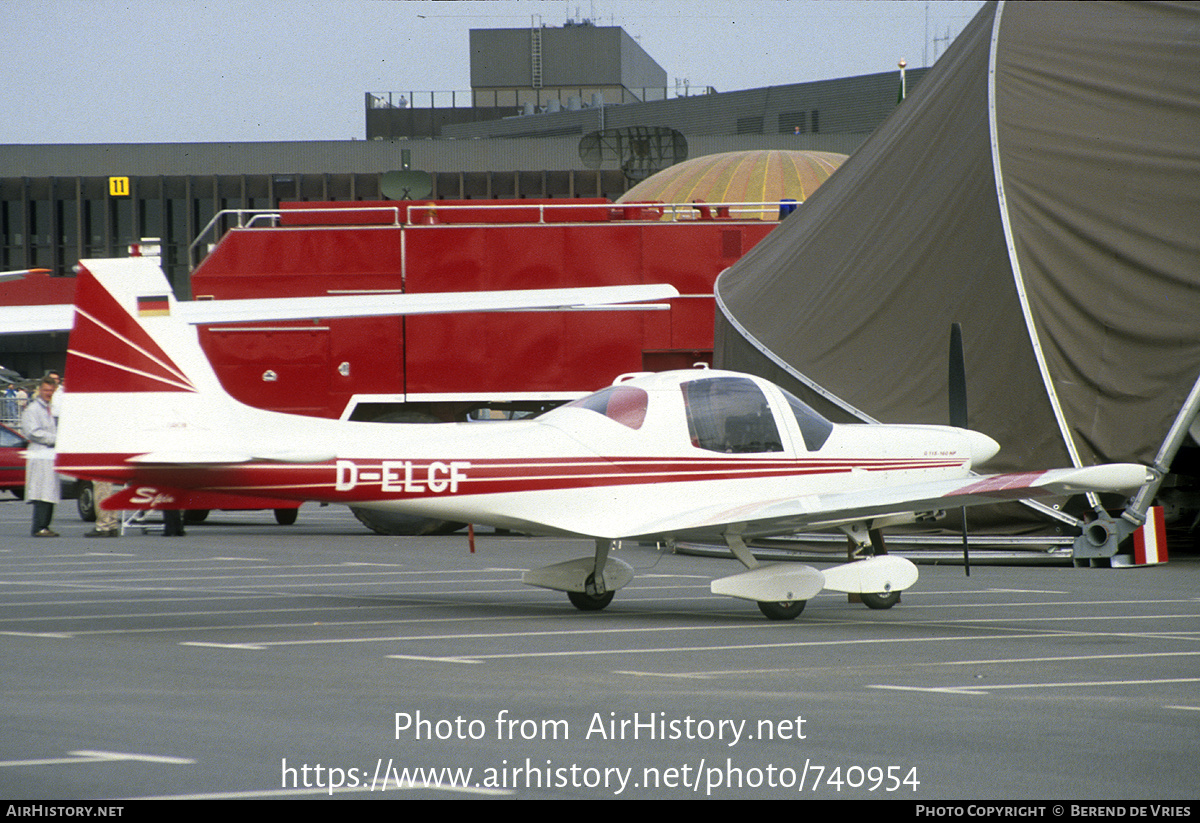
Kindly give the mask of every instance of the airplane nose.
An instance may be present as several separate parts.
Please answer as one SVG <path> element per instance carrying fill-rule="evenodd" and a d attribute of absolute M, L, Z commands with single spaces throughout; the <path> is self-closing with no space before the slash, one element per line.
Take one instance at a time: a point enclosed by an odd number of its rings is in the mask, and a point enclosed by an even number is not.
<path fill-rule="evenodd" d="M 992 438 L 979 432 L 964 430 L 963 435 L 967 438 L 968 448 L 970 453 L 972 466 L 983 464 L 996 455 L 1000 449 L 1000 445 Z"/>

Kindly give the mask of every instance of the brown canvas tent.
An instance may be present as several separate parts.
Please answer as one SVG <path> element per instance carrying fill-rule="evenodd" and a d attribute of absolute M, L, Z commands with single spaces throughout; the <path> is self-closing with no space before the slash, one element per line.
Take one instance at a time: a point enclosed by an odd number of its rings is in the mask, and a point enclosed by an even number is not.
<path fill-rule="evenodd" d="M 1004 449 L 988 470 L 1014 470 L 1114 461 L 1169 464 L 1195 413 L 1200 362 L 1200 5 L 1171 3 L 1006 3 L 984 6 L 916 90 L 862 147 L 794 214 L 717 281 L 717 363 L 777 379 L 836 420 L 945 423 L 947 338 L 952 321 L 964 324 L 971 426 L 996 438 Z M 1148 502 L 1142 498 L 1132 509 L 1135 521 Z"/>

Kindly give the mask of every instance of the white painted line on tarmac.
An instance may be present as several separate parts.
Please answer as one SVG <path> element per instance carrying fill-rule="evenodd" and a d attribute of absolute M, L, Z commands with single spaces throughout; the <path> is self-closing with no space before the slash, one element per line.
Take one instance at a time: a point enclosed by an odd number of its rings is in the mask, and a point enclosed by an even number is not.
<path fill-rule="evenodd" d="M 469 664 L 481 664 L 482 660 L 465 657 L 446 657 L 426 656 L 412 655 L 395 654 L 387 656 L 391 659 L 401 659 L 431 662 L 447 662 Z"/>
<path fill-rule="evenodd" d="M 1178 614 L 1154 614 L 1136 615 L 1122 614 L 1082 615 L 1078 616 L 1064 615 L 1050 615 L 1039 617 L 988 617 L 966 618 L 940 619 L 933 621 L 935 625 L 977 623 L 983 622 L 1026 623 L 1051 622 L 1057 623 L 1071 621 L 1095 621 L 1104 620 L 1120 622 L 1134 620 L 1157 620 L 1182 618 L 1187 619 L 1193 619 L 1197 617 L 1197 612 Z M 1170 601 L 1174 602 L 1188 602 L 1186 601 Z"/>
<path fill-rule="evenodd" d="M 1200 655 L 1200 651 L 1185 651 L 1181 652 L 1158 652 L 1082 655 L 1073 655 L 1033 657 L 945 661 L 934 663 L 916 665 L 975 665 L 1014 664 L 1034 662 L 1055 662 L 1097 660 L 1125 659 L 1155 657 L 1180 657 Z"/>
<path fill-rule="evenodd" d="M 372 790 L 369 785 L 331 789 L 316 787 L 287 789 L 287 788 L 158 796 L 130 798 L 122 798 L 126 800 L 227 800 L 263 798 L 270 799 L 279 799 L 304 796 L 355 794 L 370 794 L 381 795 L 396 791 L 427 790 L 473 795 L 496 796 L 505 796 L 515 794 L 514 790 L 508 789 L 438 785 L 426 783 L 409 783 L 398 785 L 390 785 L 386 788 Z"/>
<path fill-rule="evenodd" d="M 116 761 L 131 761 L 148 762 L 181 765 L 194 764 L 196 760 L 185 758 L 135 753 L 115 752 L 92 750 L 70 751 L 67 757 L 9 761 L 0 761 L 0 767 L 15 767 L 71 764 Z"/>
<path fill-rule="evenodd" d="M 1162 679 L 1092 681 L 1046 683 L 991 684 L 985 686 L 973 685 L 938 687 L 922 687 L 887 684 L 871 684 L 866 688 L 897 691 L 908 691 L 932 693 L 945 693 L 975 695 L 987 695 L 996 690 L 1069 688 L 1078 687 L 1152 685 L 1200 682 L 1200 678 L 1168 678 Z"/>
<path fill-rule="evenodd" d="M 350 564 L 294 566 L 275 566 L 232 569 L 235 574 L 219 575 L 199 575 L 194 572 L 213 571 L 232 571 L 226 566 L 186 569 L 190 574 L 167 577 L 133 577 L 111 578 L 104 575 L 120 573 L 126 575 L 132 570 L 107 568 L 85 571 L 75 571 L 71 574 L 90 579 L 75 581 L 79 584 L 96 582 L 112 585 L 118 583 L 144 584 L 149 583 L 175 583 L 181 581 L 200 581 L 204 582 L 230 580 L 240 581 L 254 579 L 348 577 L 362 578 L 365 573 L 375 577 L 411 576 L 500 574 L 515 575 L 520 570 L 490 569 L 458 570 L 435 572 L 425 570 L 413 571 L 335 571 L 302 572 L 301 569 L 346 569 Z M 22 572 L 25 578 L 62 575 L 62 570 L 48 570 L 36 572 Z M 0 581 L 8 583 L 54 582 L 49 581 L 21 580 L 17 581 Z M 433 581 L 418 580 L 419 584 Z M 503 580 L 517 580 L 514 576 Z"/>
<path fill-rule="evenodd" d="M 130 612 L 77 615 L 52 615 L 9 618 L 0 618 L 0 624 L 30 623 L 49 621 L 108 620 L 141 620 L 155 618 L 210 617 L 263 614 L 310 613 L 341 611 L 347 612 L 390 609 L 395 610 L 402 607 L 390 604 L 368 605 L 337 605 L 277 608 L 273 609 L 243 609 L 165 612 Z M 95 633 L 107 633 L 105 629 L 81 632 L 86 634 Z M 306 622 L 300 625 L 310 625 Z"/>
<path fill-rule="evenodd" d="M 212 642 L 186 641 L 179 644 L 186 646 L 200 646 L 263 650 L 276 647 L 385 642 L 425 642 L 439 640 L 473 640 L 518 637 L 580 635 L 609 635 L 629 632 L 686 631 L 712 630 L 710 626 L 700 627 L 641 628 L 588 630 L 566 630 L 555 632 L 480 633 L 449 635 L 426 635 L 312 639 L 288 641 L 264 641 L 253 644 L 224 644 Z M 475 659 L 475 655 L 470 656 L 430 657 L 421 659 L 447 659 L 459 662 L 464 659 Z M 504 619 L 529 619 L 522 615 Z"/>
<path fill-rule="evenodd" d="M 964 603 L 911 603 L 905 600 L 905 610 L 922 609 L 966 609 L 977 608 L 981 609 L 1080 606 L 1102 606 L 1106 607 L 1136 605 L 1188 604 L 1197 602 L 1197 598 L 1172 598 L 1174 599 L 1132 600 L 1072 600 L 1050 601 L 1009 601 L 989 603 L 976 602 Z M 905 591 L 905 595 L 918 595 L 922 596 L 959 594 L 956 592 L 929 592 L 910 589 Z M 1067 593 L 1049 592 L 1059 594 Z"/>
<path fill-rule="evenodd" d="M 69 633 L 38 632 L 0 631 L 0 636 L 28 637 L 35 638 L 65 639 L 69 639 L 74 636 Z"/>
<path fill-rule="evenodd" d="M 944 666 L 1013 664 L 1048 662 L 1069 662 L 1095 660 L 1128 659 L 1158 657 L 1200 656 L 1200 651 L 1156 652 L 1089 655 L 1074 655 L 917 662 L 904 662 L 902 666 L 930 668 Z M 812 671 L 812 667 L 786 667 L 784 668 L 736 669 L 678 672 L 665 672 L 630 670 L 614 672 L 634 676 L 691 679 L 706 679 L 774 674 L 794 674 Z M 1056 635 L 1038 634 L 1028 635 L 1001 635 L 971 638 L 980 640 L 997 639 L 1043 638 L 1058 636 L 1071 638 L 1090 636 L 1107 637 L 1105 633 L 1086 635 L 1074 633 Z M 929 641 L 945 639 L 951 640 L 963 638 L 925 638 Z M 893 663 L 883 664 L 891 668 L 898 664 Z M 918 639 L 902 642 L 918 642 Z M 896 642 L 884 640 L 879 643 Z M 873 642 L 869 641 L 847 641 L 852 642 Z"/>
<path fill-rule="evenodd" d="M 1067 595 L 1068 591 L 1058 590 L 1024 589 L 1010 588 L 990 588 L 982 591 L 985 593 L 1025 593 L 1048 594 Z"/>
<path fill-rule="evenodd" d="M 537 652 L 527 652 L 448 656 L 440 658 L 448 662 L 479 661 L 498 659 L 544 658 L 553 657 L 685 653 L 794 648 L 809 648 L 821 646 L 884 645 L 895 643 L 920 643 L 971 640 L 1045 638 L 1045 633 L 1026 635 L 1003 634 L 992 637 L 975 635 L 969 636 L 938 638 L 925 637 L 919 638 L 879 639 L 814 641 L 671 647 L 631 648 Z M 655 674 L 651 672 L 617 671 L 618 674 L 642 675 Z M 694 630 L 712 630 L 711 626 L 694 628 Z M 684 629 L 676 628 L 663 630 L 679 631 Z"/>
<path fill-rule="evenodd" d="M 506 638 L 604 636 L 632 633 L 637 634 L 665 632 L 712 631 L 713 626 L 656 626 L 621 628 L 613 628 L 610 623 L 595 629 L 577 629 L 546 631 L 497 632 L 376 637 L 311 639 L 290 641 L 264 641 L 255 645 L 263 649 L 286 646 L 301 646 L 331 644 L 382 642 L 437 642 Z M 724 629 L 755 628 L 771 630 L 769 626 L 757 623 L 724 627 Z M 220 645 L 188 641 L 179 645 Z M 510 616 L 505 619 L 528 619 L 528 615 Z M 475 655 L 451 657 L 468 657 L 475 660 Z M 237 644 L 236 648 L 244 648 L 244 644 Z M 522 654 L 498 656 L 526 656 Z M 538 656 L 535 652 L 527 656 Z"/>

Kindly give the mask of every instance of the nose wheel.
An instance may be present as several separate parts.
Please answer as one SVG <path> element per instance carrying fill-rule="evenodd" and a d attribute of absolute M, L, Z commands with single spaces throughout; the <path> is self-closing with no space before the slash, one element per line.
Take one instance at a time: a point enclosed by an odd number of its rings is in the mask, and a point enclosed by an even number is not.
<path fill-rule="evenodd" d="M 604 609 L 612 600 L 615 594 L 615 589 L 605 589 L 602 576 L 598 586 L 597 575 L 607 559 L 607 554 L 612 545 L 607 541 L 597 540 L 596 570 L 586 578 L 584 591 L 567 591 L 568 597 L 571 603 L 578 609 L 584 611 L 598 611 Z"/>
<path fill-rule="evenodd" d="M 582 611 L 598 611 L 603 609 L 610 604 L 614 597 L 616 591 L 609 591 L 599 595 L 592 595 L 585 592 L 568 591 L 567 594 L 570 601 L 576 608 Z"/>

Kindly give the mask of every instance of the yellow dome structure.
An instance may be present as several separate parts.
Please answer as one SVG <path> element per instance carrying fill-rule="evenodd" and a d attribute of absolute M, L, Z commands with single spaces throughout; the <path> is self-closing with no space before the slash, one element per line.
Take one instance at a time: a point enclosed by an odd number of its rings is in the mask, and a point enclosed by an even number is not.
<path fill-rule="evenodd" d="M 750 150 L 702 156 L 669 167 L 652 175 L 623 194 L 617 201 L 623 203 L 653 202 L 674 203 L 777 203 L 782 200 L 804 201 L 847 159 L 846 155 L 828 152 L 791 150 Z M 777 206 L 733 215 L 750 219 L 778 220 L 779 214 Z"/>

